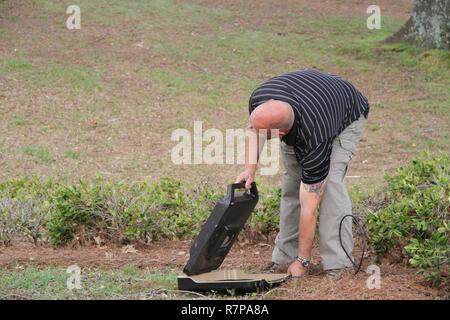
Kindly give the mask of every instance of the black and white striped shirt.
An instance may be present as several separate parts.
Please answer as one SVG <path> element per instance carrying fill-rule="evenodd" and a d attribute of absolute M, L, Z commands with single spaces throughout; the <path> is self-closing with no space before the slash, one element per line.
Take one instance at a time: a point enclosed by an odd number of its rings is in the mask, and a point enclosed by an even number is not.
<path fill-rule="evenodd" d="M 251 95 L 249 102 L 249 109 L 250 113 L 259 105 L 271 99 L 283 101 L 292 106 L 295 114 L 294 126 L 282 140 L 289 145 L 293 145 L 297 159 L 302 167 L 302 182 L 309 184 L 317 183 L 325 179 L 330 169 L 330 162 L 333 140 L 350 124 L 362 115 L 367 118 L 369 110 L 369 104 L 367 98 L 363 95 L 349 82 L 329 73 L 324 73 L 314 69 L 307 69 L 286 73 L 272 78 L 258 86 Z"/>

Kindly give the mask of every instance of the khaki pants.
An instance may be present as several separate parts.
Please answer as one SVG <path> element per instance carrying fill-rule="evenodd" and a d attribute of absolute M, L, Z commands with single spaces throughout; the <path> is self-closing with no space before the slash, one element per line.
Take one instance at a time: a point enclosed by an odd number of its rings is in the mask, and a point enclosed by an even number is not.
<path fill-rule="evenodd" d="M 344 215 L 352 214 L 351 202 L 344 181 L 348 166 L 362 134 L 367 119 L 363 115 L 351 124 L 334 140 L 331 157 L 331 164 L 326 188 L 320 206 L 319 226 L 320 248 L 321 259 L 324 270 L 343 268 L 353 266 L 345 254 L 339 242 L 339 227 L 341 220 Z M 298 227 L 300 215 L 299 192 L 302 169 L 296 158 L 292 147 L 281 142 L 281 150 L 285 171 L 283 177 L 281 206 L 280 211 L 280 231 L 276 238 L 274 250 L 272 256 L 272 261 L 280 264 L 291 263 L 298 254 Z M 342 241 L 350 255 L 353 248 L 352 219 L 348 218 L 344 220 L 342 227 Z"/>

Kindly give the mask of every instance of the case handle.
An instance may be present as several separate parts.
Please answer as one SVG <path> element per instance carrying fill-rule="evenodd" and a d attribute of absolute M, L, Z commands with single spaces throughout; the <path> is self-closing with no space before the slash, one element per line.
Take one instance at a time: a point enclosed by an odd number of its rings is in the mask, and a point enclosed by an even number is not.
<path fill-rule="evenodd" d="M 241 182 L 239 183 L 229 184 L 227 193 L 230 195 L 231 203 L 235 202 L 234 201 L 234 197 L 235 193 L 234 193 L 236 189 L 241 189 L 245 188 L 245 182 Z M 251 187 L 249 191 L 246 191 L 246 195 L 247 194 L 253 197 L 257 197 L 258 195 L 257 187 L 255 182 L 252 182 Z"/>

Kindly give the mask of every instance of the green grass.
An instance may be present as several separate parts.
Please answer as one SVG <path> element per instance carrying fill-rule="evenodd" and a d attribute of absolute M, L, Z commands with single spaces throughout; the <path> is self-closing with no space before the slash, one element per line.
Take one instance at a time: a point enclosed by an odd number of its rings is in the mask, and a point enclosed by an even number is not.
<path fill-rule="evenodd" d="M 91 89 L 101 88 L 101 81 L 98 75 L 88 68 L 84 67 L 67 66 L 63 66 L 55 64 L 51 64 L 31 76 L 33 83 L 39 86 L 58 86 L 60 85 L 72 88 Z"/>
<path fill-rule="evenodd" d="M 81 0 L 75 3 L 81 7 L 82 27 L 80 31 L 68 32 L 64 27 L 65 9 L 74 2 L 67 0 L 35 0 L 22 6 L 23 10 L 33 10 L 39 18 L 31 19 L 29 24 L 36 25 L 47 20 L 55 32 L 48 34 L 36 27 L 27 34 L 21 20 L 26 18 L 19 9 L 5 16 L 6 25 L 19 35 L 16 42 L 7 37 L 0 38 L 3 47 L 30 47 L 30 52 L 19 52 L 0 57 L 0 72 L 15 89 L 15 78 L 21 95 L 0 100 L 5 132 L 20 137 L 7 148 L 16 152 L 3 160 L 4 172 L 21 174 L 27 167 L 20 161 L 10 161 L 23 155 L 21 148 L 31 143 L 52 145 L 64 158 L 75 159 L 79 155 L 63 152 L 67 149 L 88 150 L 85 155 L 96 159 L 81 162 L 77 168 L 62 168 L 63 161 L 32 169 L 38 174 L 60 176 L 61 172 L 76 179 L 80 172 L 85 177 L 93 177 L 100 169 L 119 179 L 141 180 L 147 177 L 154 179 L 169 174 L 195 180 L 199 173 L 217 182 L 217 171 L 225 172 L 219 183 L 233 179 L 239 168 L 195 166 L 189 169 L 173 166 L 170 161 L 170 132 L 178 127 L 190 128 L 193 120 L 203 120 L 206 126 L 222 129 L 245 126 L 248 97 L 257 84 L 274 75 L 299 68 L 312 67 L 344 75 L 368 96 L 373 107 L 367 136 L 368 144 L 375 145 L 365 157 L 379 156 L 393 146 L 380 146 L 377 137 L 407 132 L 406 138 L 393 139 L 396 148 L 406 147 L 408 154 L 396 155 L 390 162 L 393 167 L 418 151 L 410 146 L 417 128 L 413 122 L 421 119 L 437 129 L 442 138 L 420 131 L 417 146 L 441 150 L 448 134 L 450 91 L 449 54 L 436 50 L 421 52 L 405 44 L 388 44 L 380 42 L 399 29 L 404 22 L 390 16 L 387 9 L 383 13 L 381 30 L 368 30 L 366 26 L 367 15 L 362 11 L 359 16 L 341 16 L 330 9 L 322 12 L 295 4 L 271 12 L 267 6 L 204 2 L 197 4 L 167 0 L 143 1 L 100 0 L 96 1 Z M 29 126 L 34 126 L 46 135 L 41 141 L 28 141 L 24 132 Z M 141 142 L 150 133 L 157 133 L 154 149 Z M 66 61 L 67 54 L 76 42 L 78 47 L 76 61 Z M 4 111 L 14 106 L 23 119 Z M 77 149 L 65 145 L 65 141 L 81 143 Z M 409 120 L 396 121 L 394 116 L 400 112 Z M 0 34 L 10 34 L 7 28 L 0 29 Z M 90 120 L 95 120 L 99 125 L 89 126 Z M 216 110 L 220 110 L 220 122 L 216 118 Z M 50 42 L 55 42 L 59 45 L 51 48 Z"/>
<path fill-rule="evenodd" d="M 0 270 L 0 299 L 15 299 L 19 298 L 36 299 L 130 299 L 147 298 L 152 289 L 163 288 L 171 290 L 176 289 L 176 274 L 170 271 L 163 272 L 157 271 L 141 270 L 131 266 L 127 266 L 122 269 L 116 270 L 88 269 L 81 269 L 81 289 L 75 289 L 69 290 L 67 287 L 67 280 L 70 275 L 66 273 L 66 269 L 60 268 L 52 268 L 38 269 L 34 267 L 27 267 L 22 270 Z M 165 296 L 159 296 L 160 299 Z"/>
<path fill-rule="evenodd" d="M 3 74 L 13 73 L 14 74 L 20 74 L 30 72 L 34 70 L 33 65 L 29 62 L 27 61 L 14 58 L 0 58 L 0 73 Z"/>
<path fill-rule="evenodd" d="M 408 103 L 408 108 L 411 108 L 425 110 L 429 111 L 432 113 L 443 116 L 447 116 L 449 111 L 448 99 L 439 98 L 435 98 L 437 99 L 428 99 L 424 101 L 422 100 L 416 101 L 412 101 Z"/>
<path fill-rule="evenodd" d="M 67 150 L 64 152 L 64 156 L 65 158 L 78 159 L 80 155 L 79 152 L 78 152 L 71 150 Z"/>
<path fill-rule="evenodd" d="M 311 46 L 325 54 L 335 51 L 333 55 L 339 56 L 338 63 L 346 66 L 349 61 L 366 63 L 371 64 L 376 63 L 380 63 L 388 65 L 392 67 L 392 63 L 398 68 L 417 69 L 424 71 L 426 75 L 446 79 L 450 79 L 450 53 L 439 50 L 431 50 L 423 53 L 410 45 L 403 43 L 388 44 L 382 41 L 394 33 L 401 27 L 402 23 L 395 19 L 388 17 L 383 18 L 382 27 L 380 30 L 370 30 L 365 27 L 365 16 L 350 18 L 329 15 L 320 19 L 308 20 L 301 26 L 308 29 L 309 32 L 315 34 L 320 38 L 312 40 Z M 356 59 L 360 61 L 353 61 Z"/>
<path fill-rule="evenodd" d="M 80 9 L 81 13 L 82 29 L 83 27 L 83 18 L 87 21 L 92 21 L 107 26 L 117 26 L 117 16 L 121 17 L 122 20 L 135 22 L 139 28 L 145 26 L 158 29 L 163 31 L 174 26 L 180 26 L 184 28 L 192 28 L 211 21 L 223 22 L 233 17 L 234 13 L 228 10 L 217 8 L 206 8 L 195 4 L 179 3 L 173 0 L 153 0 L 149 1 L 145 0 L 124 1 L 116 0 L 101 0 L 93 2 L 88 0 L 80 0 L 76 2 Z M 41 5 L 52 14 L 60 14 L 65 11 L 68 6 L 74 3 L 69 0 L 61 0 L 57 1 L 47 0 L 35 0 L 35 4 Z"/>
<path fill-rule="evenodd" d="M 41 145 L 30 145 L 26 146 L 22 149 L 23 153 L 27 155 L 32 157 L 35 162 L 38 163 L 49 164 L 54 161 L 54 157 L 51 151 L 48 147 Z"/>
<path fill-rule="evenodd" d="M 169 70 L 161 68 L 152 68 L 148 75 L 157 85 L 166 98 L 178 98 L 182 96 L 189 96 L 190 104 L 200 104 L 208 106 L 215 106 L 219 105 L 226 108 L 236 106 L 229 103 L 230 96 L 237 91 L 249 91 L 258 84 L 254 81 L 243 79 L 239 79 L 230 75 L 213 75 L 207 72 L 203 72 L 200 70 Z"/>
<path fill-rule="evenodd" d="M 34 85 L 38 87 L 59 87 L 77 89 L 83 89 L 88 90 L 101 88 L 101 81 L 99 76 L 92 70 L 86 67 L 66 66 L 50 63 L 43 67 L 36 67 L 30 62 L 25 60 L 13 58 L 4 58 L 0 57 L 0 74 L 1 74 L 29 81 Z"/>
<path fill-rule="evenodd" d="M 7 269 L 0 269 L 0 300 L 11 299 L 56 300 L 85 300 L 96 299 L 100 300 L 155 299 L 173 299 L 200 298 L 197 294 L 177 291 L 177 274 L 171 270 L 143 270 L 131 265 L 114 270 L 107 270 L 100 268 L 81 269 L 81 289 L 68 290 L 67 285 L 67 280 L 70 275 L 66 273 L 66 269 L 59 267 L 36 268 L 32 266 L 13 270 Z M 206 295 L 211 299 L 229 299 L 233 300 L 240 299 L 261 299 L 261 293 L 254 293 L 237 296 L 231 292 L 226 295 L 211 292 Z"/>
<path fill-rule="evenodd" d="M 0 27 L 0 38 L 6 38 L 10 39 L 13 38 L 13 34 L 10 30 L 3 28 Z"/>
<path fill-rule="evenodd" d="M 25 126 L 29 124 L 29 122 L 22 116 L 18 115 L 16 116 L 15 116 L 13 120 L 13 124 L 16 126 Z"/>

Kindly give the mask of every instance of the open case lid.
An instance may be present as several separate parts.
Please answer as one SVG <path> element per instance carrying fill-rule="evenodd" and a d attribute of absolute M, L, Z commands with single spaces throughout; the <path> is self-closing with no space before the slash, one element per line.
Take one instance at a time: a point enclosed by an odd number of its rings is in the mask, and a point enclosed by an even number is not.
<path fill-rule="evenodd" d="M 256 205 L 258 201 L 258 193 L 255 182 L 252 185 L 250 191 L 236 192 L 237 189 L 243 189 L 246 185 L 243 183 L 228 185 L 227 193 L 215 206 L 212 213 L 205 223 L 198 236 L 191 247 L 189 260 L 183 270 L 186 275 L 196 275 L 208 272 L 217 269 L 222 263 L 232 246 L 238 235 L 244 226 Z"/>
<path fill-rule="evenodd" d="M 207 292 L 211 291 L 227 293 L 242 293 L 259 292 L 268 290 L 281 284 L 290 278 L 287 274 L 252 274 L 244 272 L 240 270 L 217 270 L 214 271 L 193 276 L 180 276 L 177 278 L 179 290 L 195 291 L 200 292 Z"/>

